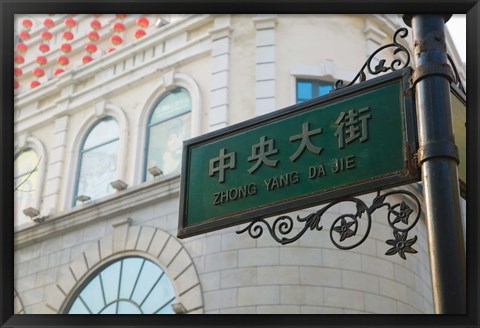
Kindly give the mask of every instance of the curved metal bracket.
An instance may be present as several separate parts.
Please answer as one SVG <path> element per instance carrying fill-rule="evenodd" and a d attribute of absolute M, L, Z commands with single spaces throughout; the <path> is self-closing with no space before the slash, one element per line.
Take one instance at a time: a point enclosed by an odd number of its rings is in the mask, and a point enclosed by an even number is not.
<path fill-rule="evenodd" d="M 410 54 L 408 50 L 402 45 L 397 41 L 397 37 L 404 39 L 408 34 L 407 28 L 400 28 L 393 34 L 393 42 L 389 44 L 383 46 L 379 48 L 371 54 L 360 70 L 352 81 L 346 85 L 344 85 L 344 81 L 340 80 L 336 81 L 333 91 L 346 87 L 353 85 L 358 79 L 358 82 L 364 82 L 366 79 L 366 75 L 365 70 L 367 70 L 369 74 L 373 75 L 377 75 L 391 70 L 392 72 L 406 67 L 410 64 Z M 375 67 L 371 68 L 372 61 L 377 55 L 379 53 L 385 49 L 394 47 L 395 48 L 393 52 L 394 56 L 398 55 L 400 53 L 405 53 L 407 57 L 405 63 L 403 63 L 401 58 L 397 58 L 393 59 L 389 66 L 384 64 L 388 61 L 382 58 Z"/>
<path fill-rule="evenodd" d="M 454 74 L 452 84 L 456 85 L 465 95 L 466 93 L 457 69 L 454 63 L 452 58 L 447 53 L 447 57 Z"/>
<path fill-rule="evenodd" d="M 238 235 L 247 232 L 253 238 L 259 238 L 266 228 L 274 240 L 283 245 L 295 242 L 308 230 L 315 230 L 319 231 L 323 229 L 321 222 L 325 213 L 335 205 L 345 202 L 353 202 L 356 209 L 355 213 L 341 215 L 333 220 L 330 230 L 330 240 L 338 248 L 344 250 L 352 249 L 362 244 L 369 237 L 372 221 L 371 215 L 378 209 L 385 207 L 388 212 L 387 221 L 393 232 L 394 239 L 387 239 L 385 243 L 392 247 L 384 254 L 389 255 L 398 254 L 402 259 L 406 259 L 405 253 L 418 253 L 412 246 L 417 241 L 417 235 L 408 240 L 408 233 L 417 223 L 421 214 L 421 205 L 417 197 L 411 192 L 404 190 L 396 190 L 380 195 L 380 190 L 370 206 L 366 205 L 364 201 L 353 197 L 347 197 L 330 203 L 319 210 L 304 217 L 297 216 L 296 221 L 304 225 L 297 234 L 290 238 L 285 237 L 293 231 L 294 223 L 292 217 L 285 215 L 278 217 L 271 225 L 264 218 L 253 221 L 245 228 L 236 232 Z M 389 197 L 399 194 L 409 197 L 414 205 L 414 210 L 405 201 L 392 205 L 385 200 Z M 363 234 L 358 233 L 361 224 L 365 225 Z M 414 211 L 418 214 L 410 221 L 410 216 Z"/>

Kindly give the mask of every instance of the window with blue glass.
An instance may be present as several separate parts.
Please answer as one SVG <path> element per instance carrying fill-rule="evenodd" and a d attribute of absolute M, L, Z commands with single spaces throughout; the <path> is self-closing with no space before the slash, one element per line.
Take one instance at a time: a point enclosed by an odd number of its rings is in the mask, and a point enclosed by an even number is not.
<path fill-rule="evenodd" d="M 75 197 L 80 195 L 89 196 L 91 200 L 111 194 L 114 190 L 109 183 L 116 180 L 117 156 L 119 141 L 119 127 L 117 122 L 111 117 L 106 117 L 95 124 L 87 134 L 80 149 L 78 170 L 73 203 L 75 207 L 79 202 Z"/>
<path fill-rule="evenodd" d="M 175 295 L 171 281 L 160 267 L 151 261 L 141 257 L 127 257 L 109 264 L 96 274 L 80 291 L 67 308 L 66 313 L 71 314 L 175 314 L 171 306 L 175 302 Z"/>
<path fill-rule="evenodd" d="M 143 172 L 143 181 L 154 178 L 146 171 L 150 168 L 155 166 L 161 170 L 164 175 L 175 173 L 180 173 L 183 140 L 190 138 L 191 120 L 191 97 L 187 90 L 183 88 L 175 88 L 162 96 L 154 107 L 150 115 L 147 128 L 147 138 L 145 152 L 145 164 Z"/>
<path fill-rule="evenodd" d="M 319 80 L 303 79 L 297 79 L 296 86 L 296 103 L 298 103 L 320 96 L 327 94 L 333 89 L 333 83 Z"/>

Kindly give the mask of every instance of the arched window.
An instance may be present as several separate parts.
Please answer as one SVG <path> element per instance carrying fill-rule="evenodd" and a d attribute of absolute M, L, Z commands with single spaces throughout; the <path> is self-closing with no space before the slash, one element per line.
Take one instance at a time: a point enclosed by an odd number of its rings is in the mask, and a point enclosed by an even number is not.
<path fill-rule="evenodd" d="M 14 224 L 19 225 L 31 221 L 23 212 L 23 210 L 29 207 L 35 207 L 35 201 L 36 193 L 40 192 L 38 189 L 38 168 L 40 160 L 35 151 L 29 148 L 28 148 L 16 154 L 14 164 L 15 174 L 14 183 L 15 187 L 14 196 Z"/>
<path fill-rule="evenodd" d="M 80 195 L 88 196 L 93 199 L 105 196 L 115 191 L 110 185 L 116 178 L 117 155 L 119 142 L 119 127 L 117 122 L 111 117 L 106 117 L 95 124 L 87 134 L 80 150 L 79 161 L 73 204 L 74 207 L 80 202 L 75 198 Z"/>
<path fill-rule="evenodd" d="M 157 265 L 151 261 L 140 257 L 127 257 L 111 263 L 95 275 L 81 290 L 67 308 L 66 313 L 71 314 L 174 314 L 171 305 L 175 303 L 175 296 L 172 284 L 163 270 Z"/>
<path fill-rule="evenodd" d="M 190 137 L 191 123 L 191 98 L 189 93 L 184 88 L 176 88 L 163 95 L 154 108 L 151 114 L 148 122 L 145 155 L 145 163 L 143 175 L 143 181 L 153 178 L 146 170 L 154 166 L 158 167 L 165 175 L 172 173 L 179 173 L 180 171 L 182 156 L 182 141 Z"/>

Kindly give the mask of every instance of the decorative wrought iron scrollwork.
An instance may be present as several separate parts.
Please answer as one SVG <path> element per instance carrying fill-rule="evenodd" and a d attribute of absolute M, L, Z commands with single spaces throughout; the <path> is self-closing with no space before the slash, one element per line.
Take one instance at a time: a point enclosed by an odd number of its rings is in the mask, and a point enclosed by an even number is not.
<path fill-rule="evenodd" d="M 447 57 L 450 64 L 454 73 L 454 80 L 451 82 L 455 85 L 465 94 L 466 94 L 466 92 L 463 85 L 457 69 L 454 63 L 452 58 L 447 53 Z"/>
<path fill-rule="evenodd" d="M 243 229 L 239 230 L 236 234 L 247 233 L 253 238 L 259 238 L 266 228 L 274 240 L 283 245 L 297 241 L 308 230 L 315 230 L 319 231 L 323 229 L 321 222 L 325 213 L 334 206 L 346 202 L 353 202 L 355 206 L 355 213 L 349 214 L 343 214 L 334 219 L 330 229 L 330 240 L 338 248 L 344 250 L 352 249 L 362 244 L 368 237 L 371 229 L 372 219 L 372 214 L 380 208 L 384 208 L 388 211 L 387 221 L 393 232 L 394 239 L 387 239 L 385 243 L 392 247 L 384 254 L 389 255 L 398 254 L 401 258 L 406 259 L 405 253 L 414 253 L 418 252 L 412 247 L 417 240 L 417 235 L 408 240 L 408 233 L 417 223 L 421 214 L 421 207 L 420 202 L 414 194 L 405 190 L 393 190 L 382 195 L 378 192 L 371 206 L 367 206 L 363 200 L 353 197 L 348 197 L 332 202 L 315 212 L 303 217 L 297 216 L 296 221 L 304 225 L 297 234 L 292 237 L 287 237 L 292 231 L 295 224 L 293 218 L 287 215 L 279 216 L 271 225 L 264 219 L 254 220 Z M 395 195 L 402 195 L 412 202 L 404 201 L 392 205 L 386 198 Z M 358 234 L 361 223 L 365 225 L 363 234 Z M 411 221 L 411 215 L 416 212 L 415 218 Z M 415 208 L 409 206 L 413 203 Z"/>
<path fill-rule="evenodd" d="M 393 42 L 389 44 L 383 46 L 374 51 L 369 57 L 353 80 L 345 86 L 343 80 L 336 81 L 333 91 L 346 87 L 353 85 L 358 79 L 358 82 L 364 82 L 366 79 L 366 75 L 365 70 L 367 70 L 369 74 L 373 75 L 377 75 L 391 70 L 392 72 L 408 66 L 410 62 L 410 54 L 408 50 L 401 44 L 397 41 L 397 37 L 404 39 L 408 34 L 407 28 L 400 28 L 393 34 Z M 377 55 L 379 53 L 385 49 L 394 47 L 393 55 L 396 56 L 400 53 L 406 54 L 406 59 L 404 63 L 403 63 L 401 58 L 394 58 L 389 66 L 384 64 L 386 64 L 387 60 L 381 58 L 376 66 L 372 68 L 372 61 Z"/>

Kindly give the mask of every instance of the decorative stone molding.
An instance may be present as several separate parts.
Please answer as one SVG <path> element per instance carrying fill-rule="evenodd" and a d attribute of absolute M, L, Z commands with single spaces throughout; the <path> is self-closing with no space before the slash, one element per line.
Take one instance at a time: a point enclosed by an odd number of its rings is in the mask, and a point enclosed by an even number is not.
<path fill-rule="evenodd" d="M 202 293 L 200 282 L 195 266 L 188 252 L 176 238 L 164 230 L 146 226 L 130 226 L 131 220 L 127 219 L 122 222 L 118 222 L 113 225 L 113 232 L 100 240 L 94 242 L 75 260 L 59 271 L 57 282 L 48 293 L 46 305 L 47 311 L 54 313 L 65 313 L 70 302 L 81 290 L 90 277 L 114 260 L 130 256 L 139 256 L 149 259 L 161 267 L 170 279 L 174 288 L 177 303 L 183 303 L 188 313 L 203 313 L 204 309 Z"/>

